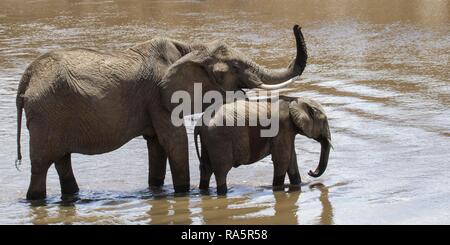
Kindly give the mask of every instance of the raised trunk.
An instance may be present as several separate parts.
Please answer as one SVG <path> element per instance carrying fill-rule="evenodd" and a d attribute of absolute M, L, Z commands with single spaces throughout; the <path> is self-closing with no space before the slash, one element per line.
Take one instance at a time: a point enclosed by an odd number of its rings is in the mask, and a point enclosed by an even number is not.
<path fill-rule="evenodd" d="M 275 84 L 282 83 L 294 77 L 301 75 L 305 68 L 307 60 L 307 51 L 306 46 L 303 35 L 299 26 L 295 25 L 293 29 L 296 42 L 297 51 L 296 58 L 291 62 L 287 68 L 283 69 L 268 69 L 258 65 L 258 64 L 252 62 L 251 65 L 255 68 L 254 72 L 260 79 L 264 84 Z"/>
<path fill-rule="evenodd" d="M 319 164 L 317 168 L 314 172 L 310 170 L 308 174 L 309 175 L 313 177 L 318 177 L 322 175 L 325 171 L 327 167 L 328 161 L 331 145 L 330 141 L 326 138 L 320 142 L 321 146 L 321 151 Z"/>

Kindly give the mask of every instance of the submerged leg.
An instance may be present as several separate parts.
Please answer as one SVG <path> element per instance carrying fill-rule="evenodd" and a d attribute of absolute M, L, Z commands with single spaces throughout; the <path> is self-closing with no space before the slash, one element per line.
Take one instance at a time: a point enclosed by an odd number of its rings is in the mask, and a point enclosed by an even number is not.
<path fill-rule="evenodd" d="M 272 150 L 272 157 L 274 169 L 273 184 L 273 190 L 276 191 L 284 190 L 284 182 L 287 171 L 292 162 L 291 157 L 294 151 L 294 137 L 281 137 L 275 141 Z"/>
<path fill-rule="evenodd" d="M 55 167 L 57 171 L 59 177 L 61 188 L 61 192 L 63 196 L 63 198 L 66 196 L 71 196 L 76 194 L 79 192 L 79 188 L 74 175 L 72 167 L 71 158 L 71 154 L 68 154 L 63 157 L 55 162 Z"/>
<path fill-rule="evenodd" d="M 210 165 L 209 158 L 205 149 L 205 147 L 202 147 L 202 153 L 200 163 L 200 182 L 199 189 L 202 190 L 207 190 L 209 189 L 211 174 L 212 176 L 212 170 Z"/>
<path fill-rule="evenodd" d="M 227 191 L 228 191 L 227 187 L 227 183 L 226 180 L 228 172 L 221 172 L 219 173 L 215 173 L 215 177 L 217 186 L 217 194 L 220 195 L 226 195 Z"/>
<path fill-rule="evenodd" d="M 160 187 L 164 185 L 165 175 L 166 174 L 167 156 L 163 148 L 156 137 L 150 139 L 146 138 L 147 142 L 148 151 L 149 159 L 149 166 L 148 183 L 149 187 Z"/>
<path fill-rule="evenodd" d="M 295 150 L 292 151 L 291 159 L 291 163 L 288 168 L 288 171 L 287 171 L 291 186 L 292 185 L 300 185 L 301 183 L 301 179 L 298 167 L 297 158 L 297 156 Z"/>
<path fill-rule="evenodd" d="M 156 131 L 160 133 L 158 136 L 161 145 L 164 149 L 169 159 L 169 163 L 175 192 L 178 193 L 188 192 L 190 188 L 189 160 L 188 147 L 188 143 L 186 131 L 185 127 L 183 126 L 176 127 L 170 124 L 164 130 Z"/>
<path fill-rule="evenodd" d="M 45 199 L 46 197 L 46 181 L 48 170 L 51 165 L 51 162 L 48 162 L 32 160 L 31 163 L 31 178 L 29 187 L 27 193 L 26 198 L 29 200 L 34 200 Z"/>
<path fill-rule="evenodd" d="M 183 125 L 177 126 L 173 124 L 170 113 L 162 107 L 157 107 L 152 110 L 152 121 L 155 132 L 159 142 L 167 155 L 169 159 L 169 163 L 172 175 L 172 178 L 175 192 L 178 193 L 188 192 L 190 188 L 189 156 L 188 149 L 188 140 L 185 126 Z"/>

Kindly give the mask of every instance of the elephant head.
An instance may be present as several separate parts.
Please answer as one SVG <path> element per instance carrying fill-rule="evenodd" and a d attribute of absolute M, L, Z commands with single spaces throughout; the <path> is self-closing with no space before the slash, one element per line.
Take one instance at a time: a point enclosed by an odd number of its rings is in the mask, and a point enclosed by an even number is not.
<path fill-rule="evenodd" d="M 331 137 L 327 117 L 323 109 L 320 104 L 314 101 L 302 98 L 296 98 L 289 103 L 289 113 L 292 120 L 298 131 L 298 133 L 304 135 L 317 141 L 321 144 L 321 152 L 319 165 L 315 171 L 309 171 L 309 175 L 313 177 L 318 177 L 322 175 L 326 169 L 331 146 Z"/>
<path fill-rule="evenodd" d="M 296 24 L 293 29 L 296 40 L 297 50 L 297 55 L 291 63 L 286 69 L 268 69 L 259 65 L 247 58 L 243 54 L 221 42 L 213 42 L 202 46 L 202 48 L 197 48 L 180 59 L 170 66 L 163 78 L 159 84 L 161 100 L 164 107 L 170 111 L 176 106 L 171 103 L 171 98 L 174 92 L 179 91 L 187 91 L 193 99 L 194 93 L 194 83 L 202 83 L 202 93 L 213 90 L 223 94 L 227 91 L 235 91 L 246 88 L 277 89 L 288 85 L 295 80 L 294 77 L 301 75 L 305 67 L 307 59 L 307 53 L 301 28 Z"/>

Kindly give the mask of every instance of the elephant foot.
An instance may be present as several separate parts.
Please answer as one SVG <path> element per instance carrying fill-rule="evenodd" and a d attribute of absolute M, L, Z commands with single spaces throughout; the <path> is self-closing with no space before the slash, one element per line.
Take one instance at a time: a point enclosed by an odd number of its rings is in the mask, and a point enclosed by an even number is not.
<path fill-rule="evenodd" d="M 78 201 L 80 199 L 77 191 L 76 193 L 70 194 L 62 194 L 61 196 L 61 200 L 64 202 L 68 203 L 72 203 Z"/>
<path fill-rule="evenodd" d="M 284 188 L 284 185 L 285 175 L 281 175 L 283 176 L 274 176 L 273 183 L 272 185 L 275 191 L 275 188 Z"/>
<path fill-rule="evenodd" d="M 202 190 L 208 190 L 209 188 L 209 180 L 200 180 L 200 182 L 199 189 Z"/>
<path fill-rule="evenodd" d="M 164 178 L 150 178 L 149 181 L 149 187 L 160 187 L 164 185 Z"/>
<path fill-rule="evenodd" d="M 177 186 L 174 186 L 174 189 L 175 193 L 186 193 L 190 191 L 190 186 L 188 185 L 181 185 Z"/>
<path fill-rule="evenodd" d="M 200 189 L 200 195 L 210 195 L 210 190 L 208 189 Z"/>
<path fill-rule="evenodd" d="M 221 196 L 223 196 L 227 194 L 227 186 L 226 184 L 222 184 L 222 185 L 217 186 L 217 194 Z"/>
<path fill-rule="evenodd" d="M 27 200 L 33 201 L 40 200 L 44 200 L 46 197 L 46 193 L 45 191 L 41 192 L 33 191 L 28 191 L 26 197 Z"/>
<path fill-rule="evenodd" d="M 64 182 L 61 187 L 61 192 L 62 196 L 70 196 L 77 195 L 79 192 L 79 188 L 76 182 Z"/>
<path fill-rule="evenodd" d="M 301 179 L 299 173 L 295 173 L 295 174 L 291 176 L 290 174 L 289 176 L 290 184 L 293 185 L 300 185 L 301 183 Z"/>

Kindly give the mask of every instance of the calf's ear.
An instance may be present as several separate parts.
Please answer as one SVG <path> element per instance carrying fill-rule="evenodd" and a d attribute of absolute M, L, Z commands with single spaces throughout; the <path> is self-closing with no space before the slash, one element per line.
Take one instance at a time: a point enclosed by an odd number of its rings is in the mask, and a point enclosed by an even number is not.
<path fill-rule="evenodd" d="M 289 111 L 291 119 L 300 132 L 301 132 L 306 136 L 312 138 L 313 136 L 314 124 L 313 126 L 314 120 L 315 112 L 314 110 L 309 103 L 306 102 L 301 100 L 294 100 L 290 102 L 289 107 Z"/>

